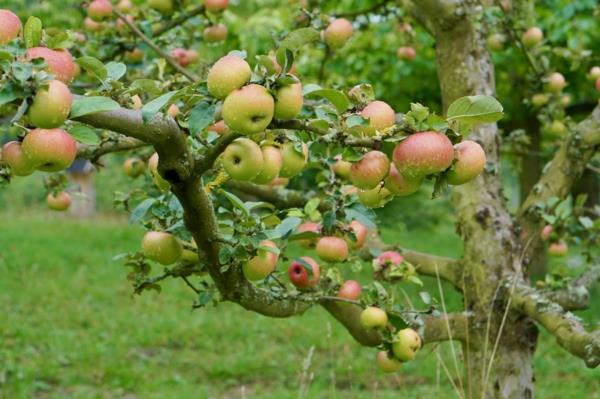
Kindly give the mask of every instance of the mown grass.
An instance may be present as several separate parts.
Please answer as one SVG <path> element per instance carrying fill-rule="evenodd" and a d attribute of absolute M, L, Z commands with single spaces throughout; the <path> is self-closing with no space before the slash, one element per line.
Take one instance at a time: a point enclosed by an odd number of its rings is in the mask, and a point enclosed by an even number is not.
<path fill-rule="evenodd" d="M 356 398 L 451 398 L 455 395 L 445 375 L 440 371 L 431 348 L 424 349 L 418 358 L 393 375 L 385 375 L 377 370 L 373 360 L 374 351 L 357 346 L 346 332 L 321 310 L 315 309 L 300 317 L 282 320 L 269 319 L 227 304 L 191 312 L 193 293 L 178 281 L 167 282 L 161 294 L 149 293 L 133 297 L 123 267 L 111 260 L 114 254 L 137 249 L 141 231 L 118 218 L 104 217 L 82 222 L 43 212 L 0 213 L 0 379 L 0 399 L 40 398 Z M 542 333 L 536 360 L 536 377 L 539 398 L 600 398 L 600 372 L 585 369 L 582 363 L 555 346 L 550 337 Z M 438 232 L 436 241 L 429 239 L 430 234 L 401 231 L 392 238 L 419 249 L 450 255 L 459 252 L 459 244 L 448 227 Z M 449 368 L 453 370 L 446 346 L 441 352 Z M 458 299 L 447 289 L 447 299 L 451 302 Z M 599 310 L 597 301 L 591 312 Z"/>

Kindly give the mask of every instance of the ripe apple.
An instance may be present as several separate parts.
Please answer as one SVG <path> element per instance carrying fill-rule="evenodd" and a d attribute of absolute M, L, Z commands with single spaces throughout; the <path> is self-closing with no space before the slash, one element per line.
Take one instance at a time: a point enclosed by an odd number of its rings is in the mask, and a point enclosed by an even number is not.
<path fill-rule="evenodd" d="M 249 181 L 257 177 L 262 170 L 264 162 L 262 152 L 260 146 L 253 141 L 247 138 L 239 138 L 227 146 L 222 156 L 222 163 L 225 170 L 233 180 Z"/>
<path fill-rule="evenodd" d="M 179 107 L 175 104 L 171 104 L 167 111 L 167 114 L 173 118 L 175 118 L 179 115 L 180 111 Z"/>
<path fill-rule="evenodd" d="M 357 281 L 353 280 L 348 280 L 343 283 L 338 292 L 337 297 L 350 300 L 355 300 L 359 299 L 362 291 L 361 285 Z"/>
<path fill-rule="evenodd" d="M 386 154 L 380 151 L 373 150 L 368 152 L 357 162 L 356 162 L 351 166 L 349 178 L 353 185 L 361 189 L 372 189 L 378 186 L 381 181 L 386 177 L 390 168 L 390 163 Z"/>
<path fill-rule="evenodd" d="M 369 127 L 377 131 L 385 129 L 390 127 L 395 124 L 395 113 L 393 109 L 386 103 L 382 101 L 373 101 L 366 106 L 361 112 L 362 117 L 369 120 Z"/>
<path fill-rule="evenodd" d="M 415 193 L 420 187 L 423 179 L 416 179 L 414 180 L 408 179 L 401 174 L 393 163 L 391 163 L 389 172 L 387 176 L 384 181 L 385 182 L 384 187 L 388 189 L 392 194 L 399 196 L 407 196 Z"/>
<path fill-rule="evenodd" d="M 239 56 L 231 54 L 220 58 L 210 69 L 207 76 L 207 87 L 210 94 L 219 99 L 225 98 L 232 92 L 242 87 L 249 81 L 252 74 L 251 68 L 247 62 Z"/>
<path fill-rule="evenodd" d="M 352 166 L 352 163 L 348 161 L 343 160 L 341 155 L 338 155 L 335 157 L 336 161 L 331 167 L 334 173 L 338 176 L 344 179 L 348 179 L 350 175 L 350 171 Z"/>
<path fill-rule="evenodd" d="M 199 52 L 194 49 L 188 49 L 186 50 L 187 56 L 187 58 L 190 64 L 196 63 L 200 58 Z"/>
<path fill-rule="evenodd" d="M 397 49 L 397 57 L 404 60 L 411 61 L 415 59 L 416 57 L 416 52 L 414 48 L 410 46 L 404 46 Z"/>
<path fill-rule="evenodd" d="M 256 256 L 253 257 L 243 264 L 242 268 L 244 276 L 251 281 L 257 281 L 265 278 L 274 270 L 278 260 L 278 256 L 277 254 L 264 249 L 259 248 Z M 266 247 L 277 248 L 277 245 L 273 241 L 265 240 L 260 242 L 260 247 Z"/>
<path fill-rule="evenodd" d="M 55 78 L 67 84 L 72 81 L 76 74 L 76 69 L 74 60 L 70 53 L 66 50 L 54 50 L 43 47 L 35 47 L 27 50 L 26 57 L 29 61 L 38 58 L 42 58 L 46 61 L 49 72 L 56 76 Z"/>
<path fill-rule="evenodd" d="M 88 17 L 86 17 L 83 21 L 83 27 L 86 31 L 91 32 L 99 32 L 105 29 L 105 24 L 97 22 Z"/>
<path fill-rule="evenodd" d="M 399 252 L 393 251 L 384 251 L 376 257 L 373 261 L 373 268 L 376 273 L 391 266 L 397 266 L 401 264 L 404 260 L 403 256 Z"/>
<path fill-rule="evenodd" d="M 600 78 L 596 80 L 595 85 L 595 89 L 598 91 L 600 91 Z"/>
<path fill-rule="evenodd" d="M 222 135 L 228 133 L 229 133 L 230 130 L 223 120 L 221 120 L 208 127 L 208 131 L 212 131 Z"/>
<path fill-rule="evenodd" d="M 326 236 L 319 239 L 316 246 L 316 252 L 320 259 L 329 262 L 343 262 L 347 258 L 349 253 L 348 249 L 348 245 L 344 239 L 338 237 L 330 236 Z"/>
<path fill-rule="evenodd" d="M 567 130 L 567 128 L 565 124 L 559 120 L 553 120 L 550 124 L 546 126 L 546 132 L 550 135 L 554 137 L 560 137 L 564 135 Z"/>
<path fill-rule="evenodd" d="M 226 26 L 222 24 L 218 24 L 216 25 L 212 25 L 205 28 L 203 32 L 203 37 L 205 42 L 211 43 L 220 42 L 226 40 L 228 34 L 228 30 Z"/>
<path fill-rule="evenodd" d="M 57 211 L 64 211 L 68 209 L 71 203 L 71 197 L 66 191 L 62 191 L 57 194 L 49 193 L 46 199 L 47 204 L 50 209 Z"/>
<path fill-rule="evenodd" d="M 388 317 L 385 311 L 379 308 L 375 307 L 367 307 L 361 312 L 360 319 L 361 325 L 366 329 L 385 328 L 388 322 Z"/>
<path fill-rule="evenodd" d="M 560 257 L 564 256 L 567 254 L 568 250 L 568 245 L 563 241 L 561 240 L 550 244 L 548 248 L 548 253 L 553 256 Z"/>
<path fill-rule="evenodd" d="M 61 126 L 65 121 L 70 113 L 72 102 L 72 95 L 68 87 L 62 82 L 58 80 L 52 80 L 46 85 L 39 88 L 28 111 L 29 119 L 30 123 L 36 127 L 48 129 Z"/>
<path fill-rule="evenodd" d="M 342 18 L 338 18 L 331 22 L 328 27 L 324 30 L 322 34 L 324 42 L 332 49 L 337 49 L 343 47 L 352 34 L 353 30 L 352 24 L 346 19 Z"/>
<path fill-rule="evenodd" d="M 158 262 L 163 265 L 170 265 L 180 260 L 182 255 L 182 245 L 176 237 L 169 233 L 157 231 L 149 231 L 144 236 L 141 242 L 141 244 L 144 256 Z"/>
<path fill-rule="evenodd" d="M 504 40 L 505 40 L 503 35 L 498 33 L 497 33 L 490 35 L 487 40 L 487 44 L 488 48 L 492 51 L 502 51 L 504 47 Z"/>
<path fill-rule="evenodd" d="M 151 174 L 153 180 L 156 186 L 162 191 L 166 191 L 170 189 L 170 183 L 161 176 L 158 170 L 159 158 L 159 154 L 155 153 L 148 159 L 148 168 Z"/>
<path fill-rule="evenodd" d="M 250 135 L 264 131 L 273 119 L 274 109 L 275 104 L 273 98 L 266 88 L 260 85 L 254 84 L 250 84 L 232 92 L 227 96 L 223 104 L 222 111 L 223 118 L 226 124 L 234 131 L 246 135 Z"/>
<path fill-rule="evenodd" d="M 288 275 L 291 282 L 297 288 L 301 290 L 307 290 L 316 286 L 319 280 L 320 274 L 320 269 L 318 264 L 311 257 L 305 256 L 293 261 L 289 267 L 288 271 Z M 305 264 L 308 264 L 312 270 L 310 277 Z"/>
<path fill-rule="evenodd" d="M 173 0 L 148 0 L 147 4 L 151 8 L 161 13 L 161 14 L 168 15 L 172 14 L 174 10 L 174 7 Z"/>
<path fill-rule="evenodd" d="M 6 44 L 18 37 L 22 27 L 21 21 L 17 15 L 10 11 L 5 9 L 0 9 L 0 45 Z"/>
<path fill-rule="evenodd" d="M 145 54 L 138 48 L 134 48 L 134 49 L 130 51 L 126 51 L 124 54 L 124 58 L 126 62 L 133 63 L 138 63 L 143 61 Z"/>
<path fill-rule="evenodd" d="M 543 33 L 541 29 L 537 27 L 530 27 L 523 33 L 521 39 L 524 45 L 528 48 L 533 47 L 539 43 L 543 40 Z"/>
<path fill-rule="evenodd" d="M 117 10 L 121 12 L 126 14 L 131 12 L 133 9 L 133 3 L 129 0 L 120 0 L 116 6 Z"/>
<path fill-rule="evenodd" d="M 307 222 L 298 226 L 297 233 L 312 232 L 316 234 L 321 234 L 321 224 L 312 222 Z M 317 241 L 317 237 L 309 238 L 296 241 L 302 246 L 307 248 L 315 246 Z"/>
<path fill-rule="evenodd" d="M 540 234 L 540 237 L 542 241 L 546 241 L 551 237 L 553 230 L 553 226 L 551 225 L 548 225 L 544 226 Z"/>
<path fill-rule="evenodd" d="M 88 5 L 87 13 L 88 17 L 95 21 L 100 21 L 108 18 L 112 15 L 113 11 L 112 5 L 110 1 L 106 0 L 94 0 Z"/>
<path fill-rule="evenodd" d="M 561 73 L 557 72 L 553 72 L 555 73 L 550 74 L 548 78 L 547 88 L 549 92 L 557 93 L 563 90 L 566 85 L 566 82 L 564 77 Z"/>
<path fill-rule="evenodd" d="M 261 148 L 263 161 L 262 171 L 254 178 L 253 182 L 260 184 L 264 184 L 268 183 L 274 179 L 278 176 L 282 166 L 283 162 L 281 151 L 280 149 L 274 146 L 270 145 L 266 145 Z"/>
<path fill-rule="evenodd" d="M 412 134 L 395 146 L 393 154 L 393 161 L 400 173 L 405 177 L 411 180 L 417 180 L 434 173 L 442 172 L 451 165 L 454 158 L 454 149 L 450 140 L 443 134 L 431 131 Z"/>
<path fill-rule="evenodd" d="M 465 140 L 454 146 L 456 161 L 446 175 L 448 183 L 452 185 L 460 185 L 472 180 L 478 176 L 484 169 L 486 162 L 486 155 L 482 147 L 476 142 L 469 140 Z"/>
<path fill-rule="evenodd" d="M 392 345 L 392 348 L 394 356 L 401 361 L 408 361 L 414 359 L 418 350 L 421 348 L 421 339 L 419 335 L 416 331 L 411 328 L 406 328 L 399 331 L 398 332 Z"/>
<path fill-rule="evenodd" d="M 393 194 L 385 187 L 376 187 L 369 190 L 358 190 L 358 198 L 360 203 L 369 208 L 380 208 L 384 206 L 387 202 L 393 198 Z"/>
<path fill-rule="evenodd" d="M 25 157 L 23 153 L 21 143 L 16 141 L 12 141 L 6 143 L 2 148 L 2 160 L 10 166 L 13 175 L 18 176 L 27 176 L 32 174 L 36 169 L 28 161 Z"/>
<path fill-rule="evenodd" d="M 355 220 L 350 223 L 348 227 L 353 231 L 354 235 L 354 240 L 349 237 L 345 237 L 351 249 L 357 249 L 362 248 L 366 240 L 368 233 L 367 227 L 358 221 Z"/>
<path fill-rule="evenodd" d="M 32 165 L 35 169 L 48 172 L 55 172 L 63 170 L 69 167 L 73 162 L 77 154 L 77 147 L 76 142 L 66 131 L 59 129 L 34 129 L 28 133 L 22 143 L 22 148 L 23 154 L 28 164 Z"/>
<path fill-rule="evenodd" d="M 279 88 L 276 93 L 275 104 L 274 117 L 278 119 L 287 120 L 295 118 L 301 111 L 303 104 L 303 100 L 302 87 L 301 83 L 294 83 L 296 84 L 287 85 Z"/>
<path fill-rule="evenodd" d="M 302 152 L 298 152 L 295 147 L 294 142 L 286 142 L 282 147 L 282 158 L 283 162 L 279 177 L 291 178 L 299 174 L 304 168 L 308 159 L 308 148 L 306 144 L 302 142 Z"/>
<path fill-rule="evenodd" d="M 207 10 L 211 12 L 220 12 L 226 9 L 228 5 L 228 0 L 205 0 L 204 4 Z"/>
<path fill-rule="evenodd" d="M 124 162 L 123 167 L 124 173 L 128 176 L 135 178 L 142 174 L 145 170 L 146 166 L 143 160 L 139 158 L 129 158 Z"/>
<path fill-rule="evenodd" d="M 389 373 L 394 372 L 400 369 L 402 363 L 396 359 L 390 356 L 390 354 L 386 351 L 378 351 L 376 356 L 376 360 L 378 365 L 383 372 Z"/>
<path fill-rule="evenodd" d="M 537 93 L 532 96 L 531 100 L 532 104 L 536 107 L 540 107 L 546 104 L 549 100 L 547 95 L 542 93 Z"/>
<path fill-rule="evenodd" d="M 188 58 L 188 52 L 186 49 L 180 48 L 176 48 L 172 50 L 170 54 L 173 59 L 180 65 L 184 67 L 186 67 L 190 62 Z"/>
<path fill-rule="evenodd" d="M 590 68 L 588 75 L 588 79 L 591 81 L 595 81 L 598 79 L 600 79 L 600 66 L 594 66 Z"/>

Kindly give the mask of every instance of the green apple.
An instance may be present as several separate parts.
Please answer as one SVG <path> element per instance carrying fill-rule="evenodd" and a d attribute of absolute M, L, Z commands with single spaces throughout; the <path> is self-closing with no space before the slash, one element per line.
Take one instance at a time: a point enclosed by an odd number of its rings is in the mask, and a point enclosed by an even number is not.
<path fill-rule="evenodd" d="M 366 106 L 361 112 L 362 117 L 369 120 L 369 127 L 376 131 L 382 130 L 390 127 L 395 124 L 395 111 L 386 103 L 382 101 L 373 101 Z"/>
<path fill-rule="evenodd" d="M 169 233 L 157 231 L 151 231 L 146 233 L 142 240 L 141 244 L 144 256 L 158 262 L 163 265 L 170 265 L 180 260 L 182 255 L 182 245 L 176 237 Z"/>
<path fill-rule="evenodd" d="M 490 35 L 487 40 L 487 44 L 488 48 L 492 51 L 502 51 L 504 47 L 504 43 L 505 39 L 503 35 L 498 33 L 497 33 Z"/>
<path fill-rule="evenodd" d="M 58 80 L 52 80 L 45 85 L 39 88 L 29 109 L 28 114 L 30 123 L 36 127 L 41 128 L 48 129 L 60 127 L 66 120 L 70 112 L 72 103 L 72 95 L 68 87 L 62 82 Z"/>
<path fill-rule="evenodd" d="M 285 120 L 291 120 L 298 116 L 303 106 L 303 100 L 302 87 L 301 83 L 296 83 L 294 84 L 284 86 L 278 89 L 276 93 L 274 116 L 275 118 Z"/>
<path fill-rule="evenodd" d="M 387 313 L 383 310 L 379 308 L 375 307 L 367 307 L 361 312 L 360 319 L 361 325 L 366 329 L 385 328 L 388 322 L 388 318 Z"/>
<path fill-rule="evenodd" d="M 203 32 L 203 37 L 205 42 L 209 43 L 213 43 L 220 42 L 226 40 L 228 35 L 228 31 L 226 26 L 222 24 L 218 24 L 216 25 L 212 25 L 205 28 Z"/>
<path fill-rule="evenodd" d="M 380 151 L 373 150 L 366 153 L 359 161 L 354 163 L 351 167 L 349 177 L 352 184 L 360 189 L 372 189 L 378 186 L 383 179 L 387 176 L 390 168 L 390 163 L 386 154 Z"/>
<path fill-rule="evenodd" d="M 280 149 L 274 146 L 270 145 L 266 145 L 261 148 L 263 160 L 263 166 L 261 172 L 254 178 L 253 182 L 260 184 L 266 184 L 270 182 L 278 176 L 283 164 L 282 154 Z"/>
<path fill-rule="evenodd" d="M 549 100 L 547 95 L 542 93 L 537 93 L 532 96 L 531 101 L 532 105 L 536 107 L 540 107 L 546 104 Z"/>
<path fill-rule="evenodd" d="M 348 161 L 343 160 L 341 155 L 338 155 L 335 157 L 336 161 L 331 167 L 334 173 L 338 176 L 344 179 L 348 179 L 350 175 L 350 171 L 352 166 L 352 163 Z"/>
<path fill-rule="evenodd" d="M 393 195 L 387 188 L 379 186 L 369 190 L 359 190 L 357 194 L 360 203 L 369 208 L 380 208 L 382 207 L 393 198 Z"/>
<path fill-rule="evenodd" d="M 544 36 L 542 30 L 537 27 L 530 27 L 523 33 L 521 39 L 524 45 L 528 48 L 533 47 L 542 41 Z"/>
<path fill-rule="evenodd" d="M 278 255 L 275 253 L 268 250 L 259 248 L 256 255 L 243 264 L 242 268 L 244 276 L 251 281 L 257 281 L 266 278 L 275 269 L 278 259 Z M 260 247 L 268 247 L 277 249 L 277 245 L 273 241 L 267 240 L 260 241 Z"/>
<path fill-rule="evenodd" d="M 2 148 L 2 160 L 10 166 L 13 175 L 18 176 L 26 176 L 30 175 L 35 171 L 35 167 L 27 160 L 23 154 L 21 143 L 16 141 L 12 141 L 5 144 Z"/>
<path fill-rule="evenodd" d="M 134 158 L 130 158 L 125 161 L 123 165 L 123 169 L 125 174 L 130 177 L 135 178 L 142 174 L 145 170 L 146 166 L 143 160 L 139 158 L 135 157 Z"/>
<path fill-rule="evenodd" d="M 222 111 L 222 115 L 226 125 L 235 132 L 245 135 L 249 135 L 257 133 L 263 132 L 272 121 L 274 113 L 274 99 L 265 87 L 255 84 L 250 84 L 232 92 L 226 98 L 223 104 Z"/>
<path fill-rule="evenodd" d="M 553 72 L 555 73 L 550 74 L 548 78 L 547 87 L 548 91 L 555 93 L 558 93 L 563 90 L 566 85 L 567 85 L 566 81 L 564 77 L 561 73 L 557 72 Z"/>
<path fill-rule="evenodd" d="M 386 351 L 378 351 L 376 356 L 376 360 L 378 365 L 383 372 L 389 373 L 394 372 L 399 370 L 402 364 L 401 362 L 389 356 L 391 355 Z"/>
<path fill-rule="evenodd" d="M 423 179 L 418 179 L 412 180 L 405 178 L 397 169 L 393 162 L 390 166 L 390 169 L 388 175 L 385 180 L 384 187 L 388 189 L 392 194 L 399 196 L 407 196 L 415 193 L 420 187 Z"/>
<path fill-rule="evenodd" d="M 161 13 L 161 14 L 168 15 L 172 14 L 174 10 L 174 7 L 173 0 L 148 0 L 147 4 L 151 8 Z"/>
<path fill-rule="evenodd" d="M 243 59 L 236 55 L 230 54 L 219 59 L 210 69 L 207 76 L 207 87 L 210 94 L 216 98 L 221 99 L 225 98 L 229 94 L 245 85 L 250 79 L 252 72 L 248 63 Z"/>
<path fill-rule="evenodd" d="M 316 246 L 316 252 L 320 259 L 329 262 L 342 262 L 347 259 L 349 253 L 348 246 L 347 242 L 342 238 L 337 237 L 333 236 L 326 236 L 319 239 Z"/>
<path fill-rule="evenodd" d="M 396 335 L 392 347 L 393 353 L 396 358 L 401 361 L 408 361 L 414 359 L 418 350 L 421 348 L 421 339 L 418 333 L 413 328 L 406 328 L 401 330 Z"/>
<path fill-rule="evenodd" d="M 151 174 L 153 180 L 156 186 L 162 191 L 166 191 L 170 189 L 170 183 L 161 176 L 158 170 L 159 158 L 159 154 L 155 153 L 148 159 L 148 168 Z"/>
<path fill-rule="evenodd" d="M 49 172 L 57 172 L 68 168 L 73 162 L 77 154 L 77 146 L 76 142 L 66 131 L 59 129 L 34 129 L 27 134 L 24 139 L 21 147 L 27 163 L 39 170 Z"/>
<path fill-rule="evenodd" d="M 302 152 L 299 152 L 296 148 L 294 142 L 286 142 L 282 147 L 282 158 L 283 162 L 279 177 L 291 178 L 299 174 L 305 168 L 308 158 L 308 153 L 309 153 L 307 145 L 304 143 L 301 144 Z"/>
<path fill-rule="evenodd" d="M 247 138 L 239 138 L 227 146 L 222 156 L 222 163 L 225 170 L 232 179 L 243 181 L 250 181 L 258 176 L 262 170 L 264 162 L 262 152 L 260 146 L 253 141 Z"/>

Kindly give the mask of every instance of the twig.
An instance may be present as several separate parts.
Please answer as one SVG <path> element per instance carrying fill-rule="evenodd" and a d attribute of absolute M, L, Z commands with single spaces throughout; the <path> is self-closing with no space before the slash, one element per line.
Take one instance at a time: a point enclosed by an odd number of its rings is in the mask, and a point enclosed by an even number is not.
<path fill-rule="evenodd" d="M 354 18 L 361 15 L 372 13 L 376 11 L 380 8 L 384 8 L 387 4 L 391 2 L 391 0 L 383 0 L 370 6 L 362 10 L 355 11 L 351 11 L 337 14 L 334 16 L 339 17 L 350 18 Z"/>
<path fill-rule="evenodd" d="M 180 276 L 191 289 L 197 294 L 201 293 L 200 292 L 197 288 L 193 286 L 186 276 L 182 276 L 184 275 Z"/>
<path fill-rule="evenodd" d="M 197 7 L 188 11 L 188 12 L 181 14 L 178 18 L 172 19 L 167 22 L 154 31 L 152 32 L 152 36 L 159 36 L 172 29 L 182 24 L 191 18 L 197 15 L 204 13 L 205 9 L 204 4 Z"/>

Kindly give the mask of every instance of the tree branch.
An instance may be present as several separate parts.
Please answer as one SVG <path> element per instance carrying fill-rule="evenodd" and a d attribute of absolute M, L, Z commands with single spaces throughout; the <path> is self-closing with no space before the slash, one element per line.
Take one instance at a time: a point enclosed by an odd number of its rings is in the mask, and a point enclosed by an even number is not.
<path fill-rule="evenodd" d="M 196 16 L 205 12 L 205 8 L 204 5 L 200 5 L 186 12 L 179 15 L 178 18 L 173 19 L 169 19 L 169 21 L 165 23 L 154 31 L 152 32 L 152 36 L 159 36 L 172 29 L 176 27 L 181 25 L 188 20 Z"/>
<path fill-rule="evenodd" d="M 587 366 L 591 368 L 597 367 L 600 363 L 600 330 L 591 333 L 586 332 L 580 320 L 575 316 L 569 312 L 567 312 L 557 304 L 551 301 L 532 288 L 527 286 L 518 286 L 512 296 L 511 307 L 518 312 L 527 316 L 534 320 L 541 325 L 550 333 L 556 337 L 558 344 L 575 356 L 583 359 Z"/>
<path fill-rule="evenodd" d="M 145 142 L 131 137 L 119 137 L 117 140 L 104 142 L 98 145 L 89 145 L 79 144 L 78 146 L 77 157 L 86 159 L 95 160 L 109 153 L 134 150 L 150 145 Z"/>
<path fill-rule="evenodd" d="M 564 289 L 556 291 L 550 291 L 547 296 L 551 300 L 559 304 L 564 310 L 583 310 L 589 308 L 589 291 L 600 279 L 600 264 L 592 267 L 575 279 Z"/>

